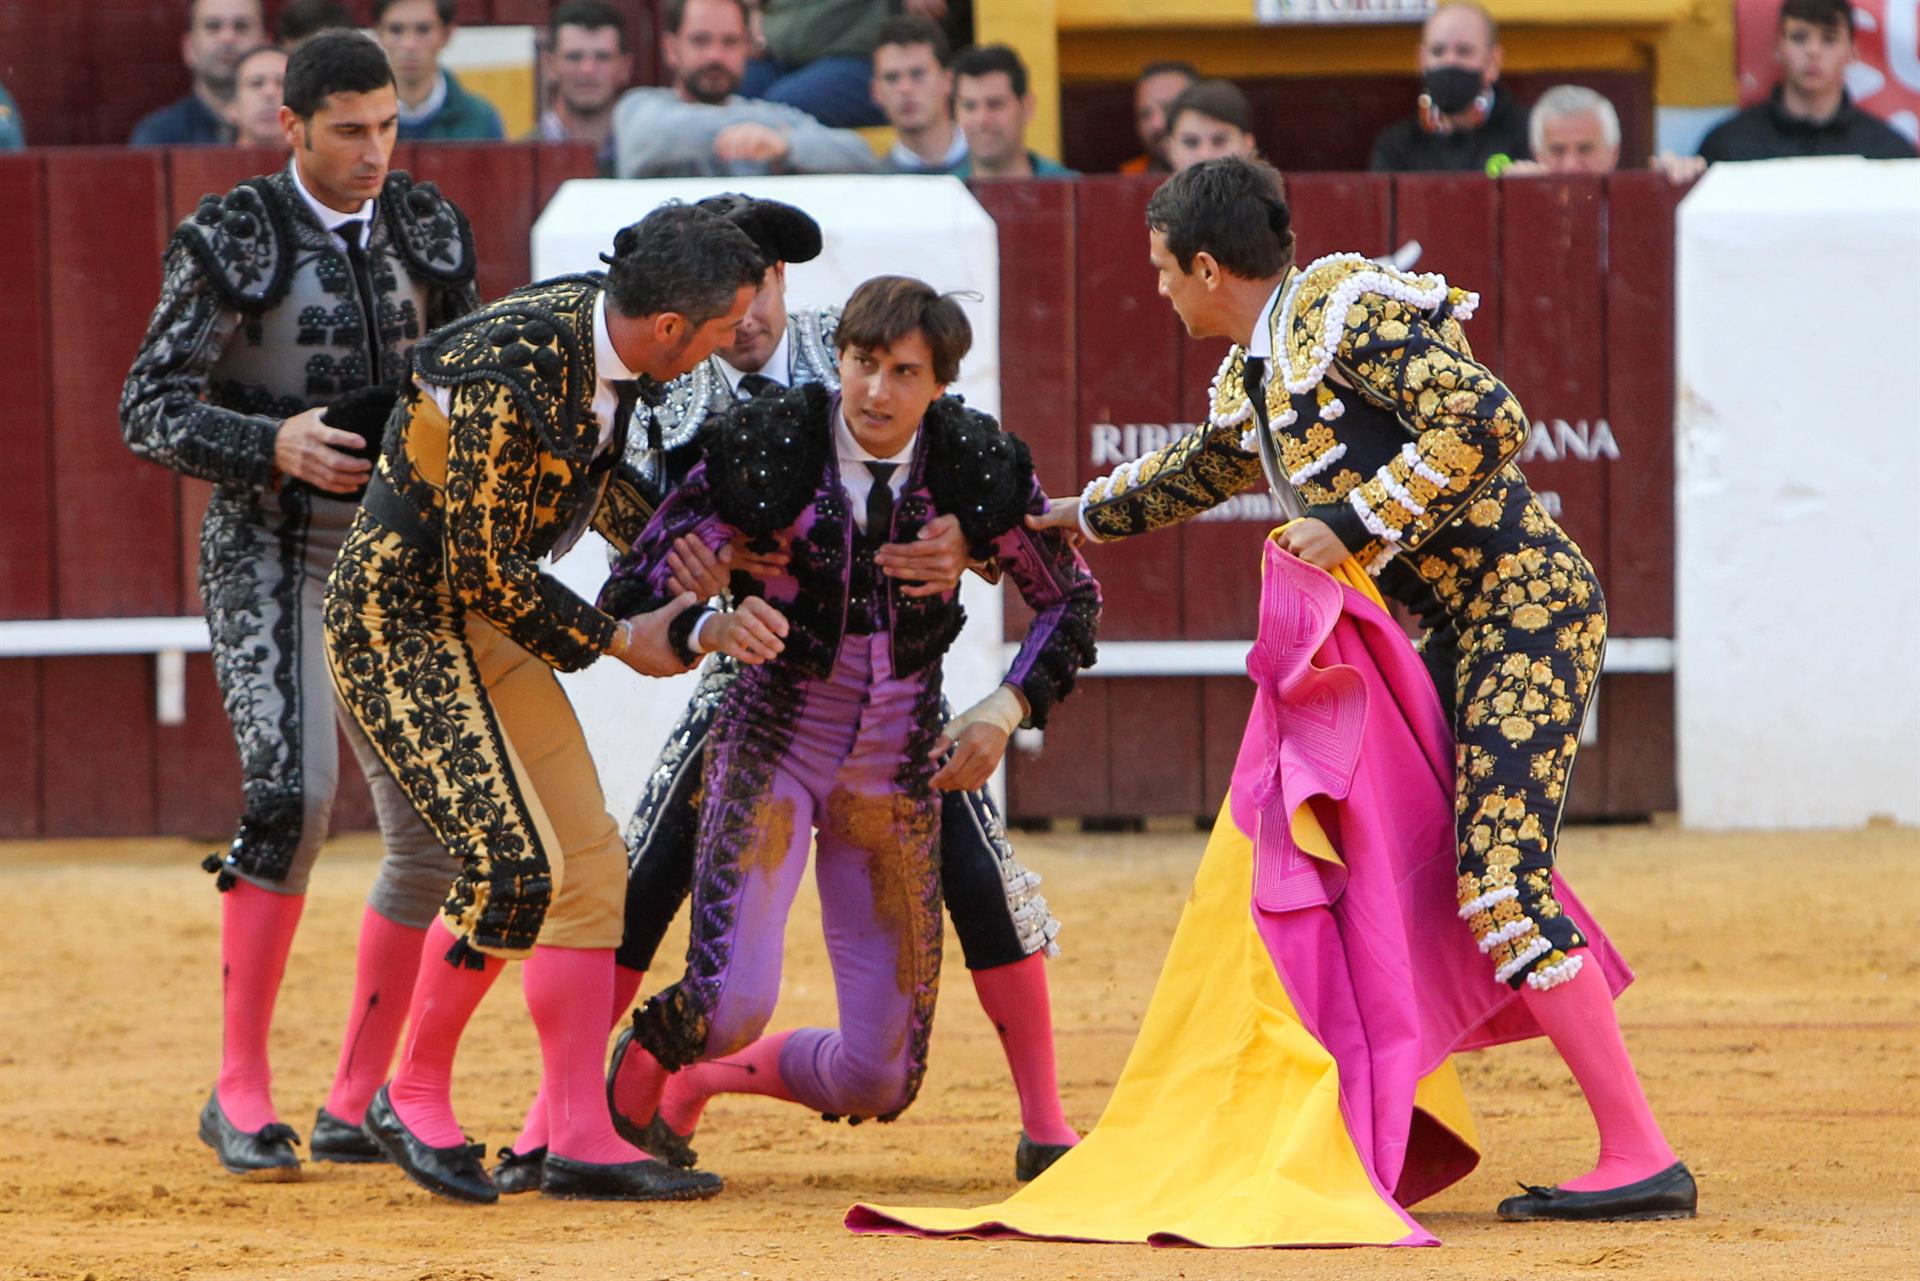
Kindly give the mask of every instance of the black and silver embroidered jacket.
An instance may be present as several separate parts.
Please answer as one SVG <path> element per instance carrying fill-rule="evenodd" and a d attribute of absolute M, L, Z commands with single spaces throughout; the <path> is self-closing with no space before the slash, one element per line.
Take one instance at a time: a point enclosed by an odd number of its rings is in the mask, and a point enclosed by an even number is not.
<path fill-rule="evenodd" d="M 208 195 L 175 232 L 166 251 L 161 297 L 123 388 L 120 410 L 123 435 L 136 454 L 188 475 L 229 487 L 259 489 L 274 480 L 273 439 L 282 420 L 366 386 L 399 386 L 407 376 L 410 348 L 425 334 L 476 307 L 474 246 L 467 220 L 432 184 L 417 184 L 403 171 L 388 174 L 365 246 L 377 312 L 373 343 L 348 258 L 299 193 L 289 169 L 241 182 L 223 196 Z"/>

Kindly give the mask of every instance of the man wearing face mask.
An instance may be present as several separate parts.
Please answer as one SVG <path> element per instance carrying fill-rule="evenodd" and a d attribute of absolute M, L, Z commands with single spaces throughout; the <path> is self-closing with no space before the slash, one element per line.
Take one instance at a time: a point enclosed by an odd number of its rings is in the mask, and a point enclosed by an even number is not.
<path fill-rule="evenodd" d="M 1526 114 L 1498 85 L 1503 55 L 1495 22 L 1483 7 L 1474 3 L 1441 4 L 1423 26 L 1418 56 L 1422 87 L 1415 116 L 1397 121 L 1382 131 L 1374 141 L 1369 168 L 1377 172 L 1500 170 L 1505 162 L 1530 158 Z"/>

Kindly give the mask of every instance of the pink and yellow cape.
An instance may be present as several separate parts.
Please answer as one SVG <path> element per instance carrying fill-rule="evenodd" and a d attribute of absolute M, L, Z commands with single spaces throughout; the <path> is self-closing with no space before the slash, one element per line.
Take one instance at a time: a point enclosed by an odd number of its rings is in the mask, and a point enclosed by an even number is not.
<path fill-rule="evenodd" d="M 968 1209 L 854 1205 L 845 1222 L 855 1232 L 1238 1247 L 1438 1244 L 1406 1209 L 1467 1175 L 1478 1162 L 1478 1143 L 1450 1054 L 1539 1034 L 1515 992 L 1498 982 L 1455 912 L 1452 739 L 1431 680 L 1366 575 L 1350 560 L 1331 575 L 1291 556 L 1270 540 L 1264 545 L 1261 623 L 1247 666 L 1258 692 L 1231 783 L 1137 1039 L 1098 1126 L 1048 1172 L 1002 1203 Z M 1555 885 L 1561 902 L 1578 920 L 1616 995 L 1632 974 L 1564 883 Z"/>

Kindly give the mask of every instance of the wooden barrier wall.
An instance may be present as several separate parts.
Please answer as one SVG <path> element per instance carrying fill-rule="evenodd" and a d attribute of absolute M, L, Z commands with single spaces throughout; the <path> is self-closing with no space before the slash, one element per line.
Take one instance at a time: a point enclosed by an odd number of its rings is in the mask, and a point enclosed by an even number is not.
<path fill-rule="evenodd" d="M 1505 182 L 1338 174 L 1292 180 L 1302 259 L 1345 248 L 1377 253 L 1419 238 L 1429 267 L 1484 295 L 1469 332 L 1480 355 L 1506 374 L 1537 421 L 1566 420 L 1561 454 L 1525 464 L 1537 487 L 1560 495 L 1564 522 L 1600 568 L 1617 636 L 1671 636 L 1672 187 L 1646 174 L 1600 180 Z M 156 297 L 168 230 L 207 193 L 274 166 L 276 156 L 237 150 L 48 149 L 0 156 L 0 328 L 14 351 L 0 389 L 0 428 L 16 481 L 0 514 L 0 620 L 199 614 L 195 565 L 206 487 L 134 458 L 118 436 L 117 394 Z M 1068 493 L 1113 464 L 1094 460 L 1094 425 L 1165 427 L 1203 417 L 1205 390 L 1226 344 L 1186 340 L 1146 266 L 1143 212 L 1151 178 L 982 185 L 977 194 L 1001 226 L 1005 420 L 1029 441 L 1049 488 Z M 0 659 L 0 837 L 227 833 L 238 809 L 237 763 L 207 657 L 189 657 L 185 722 L 157 725 L 151 656 Z M 1224 792 L 1251 690 L 1241 678 L 1088 678 L 1059 714 L 1042 751 L 1012 758 L 1010 810 L 1016 818 L 1209 813 Z M 1091 553 L 1107 588 L 1106 640 L 1242 640 L 1252 636 L 1259 521 L 1217 521 Z M 494 297 L 528 279 L 530 225 L 560 181 L 593 173 L 583 146 L 403 145 L 394 163 L 440 185 L 467 211 L 478 236 L 483 294 Z M 1671 675 L 1610 675 L 1602 684 L 1599 740 L 1583 755 L 1570 808 L 1585 815 L 1635 814 L 1674 807 Z M 338 823 L 368 827 L 372 812 L 348 758 Z M 1602 421 L 1619 457 L 1577 458 L 1571 442 L 1593 441 Z"/>

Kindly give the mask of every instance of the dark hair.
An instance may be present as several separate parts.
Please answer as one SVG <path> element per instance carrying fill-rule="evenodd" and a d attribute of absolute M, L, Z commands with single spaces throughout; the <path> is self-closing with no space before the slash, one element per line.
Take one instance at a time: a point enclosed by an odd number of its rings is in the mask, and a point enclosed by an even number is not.
<path fill-rule="evenodd" d="M 696 328 L 728 312 L 741 286 L 759 287 L 768 265 L 750 237 L 731 221 L 695 206 L 671 200 L 616 234 L 609 263 L 607 295 L 617 310 L 625 316 L 639 317 L 671 312 L 681 315 Z"/>
<path fill-rule="evenodd" d="M 874 52 L 885 46 L 911 46 L 924 44 L 929 46 L 938 64 L 944 68 L 950 66 L 953 59 L 952 50 L 946 35 L 940 26 L 928 19 L 915 15 L 900 15 L 888 18 L 879 28 L 874 43 Z"/>
<path fill-rule="evenodd" d="M 664 0 L 661 9 L 661 27 L 664 32 L 677 35 L 683 24 L 686 10 L 689 0 Z M 751 11 L 747 0 L 731 0 L 740 11 L 743 24 L 751 26 Z"/>
<path fill-rule="evenodd" d="M 300 44 L 290 55 L 285 75 L 283 102 L 304 120 L 310 120 L 332 93 L 368 93 L 395 83 L 391 65 L 383 48 L 369 36 L 359 30 L 325 30 Z"/>
<path fill-rule="evenodd" d="M 1222 79 L 1201 79 L 1191 83 L 1166 109 L 1166 123 L 1170 133 L 1180 113 L 1190 110 L 1202 115 L 1231 125 L 1250 135 L 1253 131 L 1253 115 L 1251 105 L 1245 94 L 1232 82 Z"/>
<path fill-rule="evenodd" d="M 441 23 L 448 26 L 454 25 L 458 11 L 458 0 L 433 0 L 436 15 Z M 372 20 L 377 25 L 389 9 L 403 0 L 373 0 Z"/>
<path fill-rule="evenodd" d="M 613 5 L 602 0 L 565 0 L 553 9 L 548 24 L 549 42 L 557 41 L 559 29 L 567 25 L 578 26 L 590 31 L 612 28 L 616 32 L 619 50 L 626 52 L 628 48 L 626 24 L 622 15 Z"/>
<path fill-rule="evenodd" d="M 1208 252 L 1224 270 L 1244 279 L 1259 280 L 1281 275 L 1293 262 L 1295 241 L 1282 177 L 1274 167 L 1262 160 L 1230 156 L 1207 161 L 1173 175 L 1150 198 L 1145 215 L 1149 228 L 1162 234 L 1181 271 L 1189 273 L 1196 253 Z"/>
<path fill-rule="evenodd" d="M 996 73 L 1006 73 L 1014 96 L 1024 99 L 1028 90 L 1028 75 L 1026 67 L 1014 50 L 1005 44 L 968 47 L 953 57 L 951 67 L 956 77 L 967 76 L 976 78 Z"/>
<path fill-rule="evenodd" d="M 280 44 L 264 43 L 249 48 L 233 61 L 233 68 L 236 76 L 242 66 L 249 60 L 262 53 L 274 53 L 279 55 L 283 58 L 288 58 L 289 54 Z"/>
<path fill-rule="evenodd" d="M 1198 69 L 1188 62 L 1181 60 L 1158 60 L 1145 65 L 1136 77 L 1136 83 L 1157 75 L 1175 73 L 1183 75 L 1190 82 L 1197 81 L 1202 78 Z"/>
<path fill-rule="evenodd" d="M 923 281 L 907 276 L 887 275 L 868 279 L 856 289 L 844 307 L 835 338 L 836 350 L 843 352 L 849 347 L 881 352 L 916 331 L 925 339 L 933 355 L 933 375 L 936 382 L 947 385 L 957 379 L 960 363 L 972 345 L 972 328 L 954 295 L 939 293 Z"/>
<path fill-rule="evenodd" d="M 339 0 L 290 0 L 280 13 L 277 31 L 278 41 L 283 45 L 292 44 L 306 39 L 323 30 L 352 28 L 354 24 L 351 13 Z"/>
<path fill-rule="evenodd" d="M 1783 30 L 1787 20 L 1794 19 L 1812 24 L 1826 32 L 1843 26 L 1850 39 L 1857 33 L 1850 0 L 1783 0 L 1778 16 L 1777 27 Z"/>

